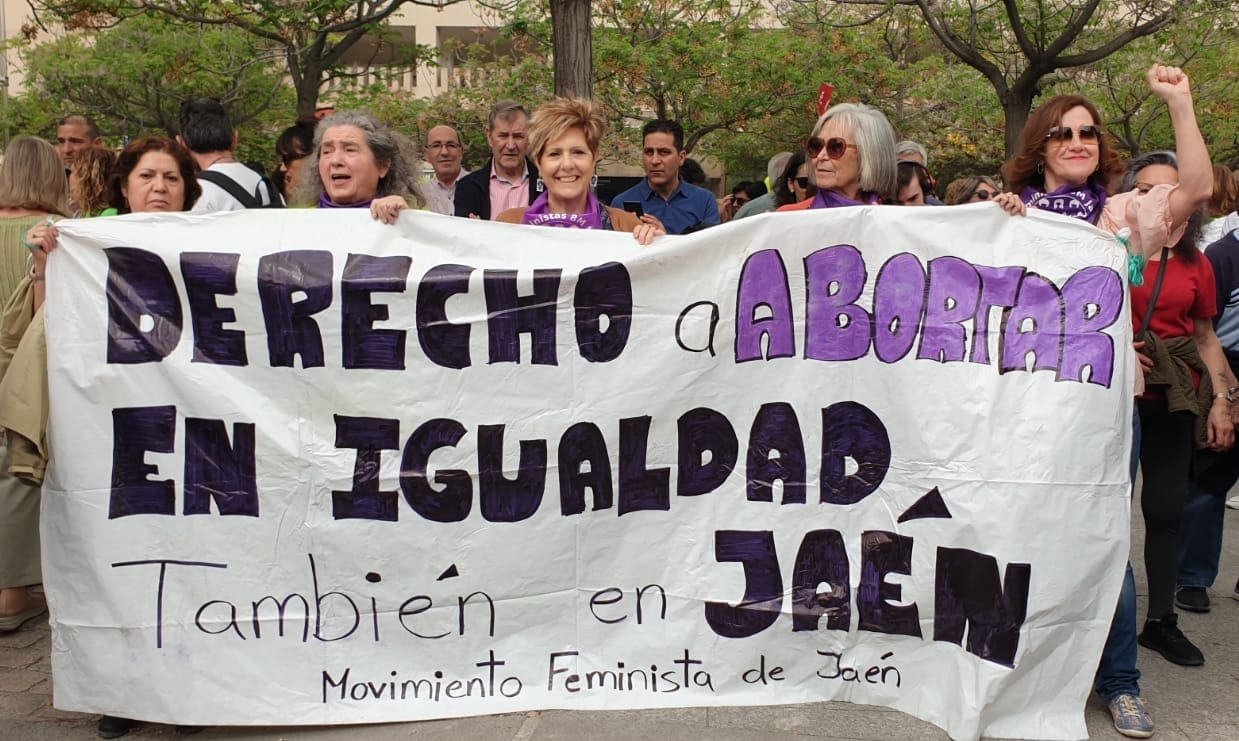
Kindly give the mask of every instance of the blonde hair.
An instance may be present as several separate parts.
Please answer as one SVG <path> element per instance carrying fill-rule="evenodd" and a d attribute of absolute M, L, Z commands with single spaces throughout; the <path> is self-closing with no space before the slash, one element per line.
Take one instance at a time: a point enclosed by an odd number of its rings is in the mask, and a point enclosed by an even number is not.
<path fill-rule="evenodd" d="M 5 150 L 3 163 L 0 167 L 0 207 L 69 215 L 69 199 L 67 179 L 62 159 L 51 144 L 40 138 L 29 136 L 18 136 L 13 139 Z"/>
<path fill-rule="evenodd" d="M 562 98 L 555 98 L 541 106 L 534 113 L 529 124 L 529 154 L 536 163 L 548 145 L 562 137 L 565 133 L 574 128 L 581 128 L 590 151 L 596 156 L 606 129 L 606 123 L 599 109 L 586 99 Z"/>

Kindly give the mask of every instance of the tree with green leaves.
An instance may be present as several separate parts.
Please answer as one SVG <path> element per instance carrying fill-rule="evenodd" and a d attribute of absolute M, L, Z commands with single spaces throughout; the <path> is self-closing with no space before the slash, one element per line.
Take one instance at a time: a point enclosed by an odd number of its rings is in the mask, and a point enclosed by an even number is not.
<path fill-rule="evenodd" d="M 292 2 L 280 0 L 27 0 L 38 17 L 49 17 L 71 29 L 116 25 L 141 16 L 153 14 L 189 24 L 231 28 L 245 33 L 278 51 L 295 93 L 297 118 L 314 115 L 322 88 L 330 79 L 345 74 L 341 69 L 346 53 L 367 36 L 380 36 L 391 16 L 406 5 L 444 6 L 460 0 L 315 0 L 311 2 Z M 426 55 L 427 49 L 403 43 L 400 47 L 403 66 L 411 66 Z"/>
<path fill-rule="evenodd" d="M 862 7 L 876 11 L 876 18 L 899 7 L 914 7 L 945 49 L 965 64 L 981 73 L 993 88 L 1005 116 L 1004 133 L 1006 154 L 1013 154 L 1034 100 L 1059 72 L 1098 63 L 1134 41 L 1154 34 L 1189 14 L 1206 14 L 1215 6 L 1231 5 L 1213 0 L 1045 0 L 1007 0 L 985 3 L 941 2 L 937 0 L 833 0 L 837 4 Z"/>
<path fill-rule="evenodd" d="M 21 50 L 28 92 L 13 102 L 12 111 L 25 119 L 11 122 L 12 127 L 46 134 L 55 119 L 69 112 L 91 116 L 110 137 L 130 137 L 151 132 L 165 133 L 175 128 L 181 101 L 195 97 L 216 97 L 227 106 L 237 127 L 259 123 L 261 115 L 273 109 L 286 110 L 293 102 L 280 73 L 271 62 L 278 51 L 251 36 L 230 28 L 208 27 L 176 22 L 150 15 L 101 32 L 77 31 Z"/>

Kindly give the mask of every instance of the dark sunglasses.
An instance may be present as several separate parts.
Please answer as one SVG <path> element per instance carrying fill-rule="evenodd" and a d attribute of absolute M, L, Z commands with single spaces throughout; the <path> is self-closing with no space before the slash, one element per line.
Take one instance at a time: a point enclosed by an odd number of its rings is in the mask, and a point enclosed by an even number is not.
<path fill-rule="evenodd" d="M 988 200 L 996 194 L 996 193 L 986 190 L 978 190 L 973 192 L 969 199 Z"/>
<path fill-rule="evenodd" d="M 832 160 L 841 159 L 849 148 L 854 149 L 858 147 L 854 144 L 850 144 L 840 137 L 832 137 L 826 140 L 813 136 L 806 141 L 806 152 L 810 158 L 817 158 L 824 149 L 828 158 Z"/>
<path fill-rule="evenodd" d="M 807 188 L 809 184 L 809 180 L 808 176 L 795 176 L 797 177 L 790 178 L 801 188 Z"/>
<path fill-rule="evenodd" d="M 1071 127 L 1051 127 L 1044 138 L 1048 141 L 1067 142 L 1072 140 L 1076 133 Z M 1099 126 L 1091 125 L 1086 125 L 1078 128 L 1078 135 L 1081 142 L 1094 142 L 1099 140 L 1101 136 L 1101 130 Z"/>

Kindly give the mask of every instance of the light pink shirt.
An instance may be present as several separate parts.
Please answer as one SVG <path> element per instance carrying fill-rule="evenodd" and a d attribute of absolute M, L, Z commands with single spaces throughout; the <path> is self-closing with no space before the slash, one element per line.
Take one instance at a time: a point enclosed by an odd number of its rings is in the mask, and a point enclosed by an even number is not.
<path fill-rule="evenodd" d="M 470 172 L 462 168 L 449 185 L 444 185 L 436 176 L 432 176 L 421 188 L 422 194 L 427 203 L 427 208 L 434 212 L 447 215 L 454 215 L 454 197 L 457 184 L 461 178 Z"/>
<path fill-rule="evenodd" d="M 496 220 L 498 215 L 511 208 L 526 207 L 530 204 L 529 195 L 529 172 L 526 166 L 519 180 L 514 182 L 497 175 L 493 162 L 489 182 L 489 193 L 491 208 L 490 220 Z"/>

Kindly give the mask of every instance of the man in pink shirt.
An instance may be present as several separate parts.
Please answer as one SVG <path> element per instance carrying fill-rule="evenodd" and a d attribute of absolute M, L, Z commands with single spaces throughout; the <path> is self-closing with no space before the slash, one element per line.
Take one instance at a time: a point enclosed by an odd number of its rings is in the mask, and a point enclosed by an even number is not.
<path fill-rule="evenodd" d="M 492 219 L 509 208 L 529 206 L 537 197 L 539 188 L 533 183 L 539 178 L 536 166 L 524 156 L 528 146 L 527 133 L 529 114 L 522 105 L 513 101 L 498 101 L 491 108 L 486 129 L 487 138 L 493 157 L 482 167 L 460 179 L 456 184 L 455 215 L 483 219 Z"/>

